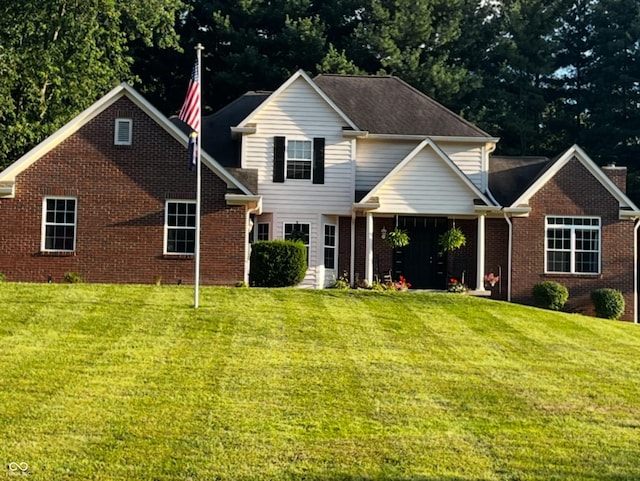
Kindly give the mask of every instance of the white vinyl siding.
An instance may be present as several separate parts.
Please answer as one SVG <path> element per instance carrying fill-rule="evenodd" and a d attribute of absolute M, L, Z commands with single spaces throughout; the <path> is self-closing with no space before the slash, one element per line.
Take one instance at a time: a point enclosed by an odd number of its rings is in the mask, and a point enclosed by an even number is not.
<path fill-rule="evenodd" d="M 421 151 L 376 192 L 380 202 L 379 213 L 403 214 L 457 215 L 474 215 L 473 201 L 476 195 L 451 168 L 432 149 L 427 147 Z"/>
<path fill-rule="evenodd" d="M 368 191 L 374 187 L 399 163 L 419 144 L 419 141 L 399 141 L 365 140 L 358 140 L 357 149 L 356 174 L 356 180 L 355 189 L 361 191 Z"/>
<path fill-rule="evenodd" d="M 420 141 L 399 141 L 372 139 L 358 140 L 356 170 L 356 190 L 368 191 L 376 185 L 420 143 Z M 450 142 L 438 142 L 437 145 L 480 190 L 484 190 L 486 187 L 482 172 L 483 161 L 482 157 L 484 152 L 482 146 L 475 143 Z"/>
<path fill-rule="evenodd" d="M 114 139 L 114 145 L 132 145 L 132 120 L 130 119 L 119 118 L 115 120 Z"/>
<path fill-rule="evenodd" d="M 345 123 L 335 112 L 301 77 L 268 105 L 253 119 L 257 126 L 257 133 L 243 137 L 243 168 L 258 169 L 259 191 L 263 198 L 263 211 L 268 212 L 284 211 L 294 202 L 299 212 L 308 214 L 317 213 L 350 214 L 353 200 L 353 183 L 354 169 L 352 161 L 352 140 L 344 137 L 341 130 Z M 324 184 L 316 184 L 287 180 L 283 183 L 273 183 L 274 136 L 285 136 L 288 140 L 325 138 Z"/>
<path fill-rule="evenodd" d="M 466 143 L 457 143 L 439 142 L 438 145 L 447 155 L 469 179 L 476 187 L 482 191 L 486 189 L 486 180 L 483 174 L 483 156 L 484 150 L 481 145 Z"/>

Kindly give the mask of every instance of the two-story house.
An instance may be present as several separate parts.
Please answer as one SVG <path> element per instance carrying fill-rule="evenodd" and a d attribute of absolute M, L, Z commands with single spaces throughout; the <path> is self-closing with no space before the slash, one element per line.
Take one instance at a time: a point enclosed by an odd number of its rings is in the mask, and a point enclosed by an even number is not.
<path fill-rule="evenodd" d="M 295 230 L 303 234 L 308 251 L 309 268 L 301 287 L 324 288 L 346 271 L 353 282 L 370 283 L 385 276 L 404 276 L 414 288 L 443 290 L 453 276 L 472 290 L 501 299 L 532 303 L 531 288 L 542 280 L 558 280 L 570 289 L 572 309 L 589 312 L 589 294 L 598 287 L 613 287 L 625 293 L 627 320 L 637 319 L 637 228 L 640 211 L 625 194 L 626 170 L 615 167 L 600 168 L 576 145 L 554 159 L 492 157 L 498 140 L 397 78 L 325 75 L 312 79 L 300 70 L 274 92 L 249 92 L 201 122 L 204 162 L 201 281 L 206 284 L 229 284 L 249 277 L 249 254 L 251 241 L 289 238 Z M 0 270 L 11 280 L 58 280 L 65 269 L 81 272 L 89 282 L 152 282 L 153 277 L 191 282 L 194 181 L 182 162 L 187 139 L 180 121 L 166 119 L 131 88 L 123 84 L 0 174 Z M 453 225 L 463 230 L 468 243 L 455 252 L 442 253 L 437 238 Z M 409 232 L 409 246 L 392 249 L 383 238 L 396 226 Z M 500 278 L 493 286 L 484 281 L 489 272 Z"/>

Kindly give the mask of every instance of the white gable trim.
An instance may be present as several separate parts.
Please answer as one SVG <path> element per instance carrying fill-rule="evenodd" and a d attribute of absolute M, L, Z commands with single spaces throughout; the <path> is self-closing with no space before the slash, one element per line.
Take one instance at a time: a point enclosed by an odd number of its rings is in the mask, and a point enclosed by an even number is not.
<path fill-rule="evenodd" d="M 15 183 L 15 178 L 39 159 L 59 145 L 91 120 L 100 114 L 122 97 L 127 97 L 167 132 L 186 148 L 188 144 L 188 137 L 134 89 L 126 83 L 122 83 L 74 118 L 0 173 L 0 185 L 6 186 Z M 245 194 L 252 195 L 250 191 L 209 155 L 203 151 L 202 156 L 203 163 L 231 188 L 236 188 Z M 7 188 L 0 191 L 0 196 L 6 192 Z"/>
<path fill-rule="evenodd" d="M 372 198 L 376 196 L 380 189 L 388 182 L 395 177 L 397 173 L 401 171 L 415 156 L 428 146 L 431 147 L 438 157 L 451 169 L 452 173 L 458 177 L 468 187 L 470 191 L 480 199 L 488 206 L 493 206 L 495 205 L 485 194 L 480 191 L 458 167 L 436 144 L 431 138 L 426 138 L 385 176 L 358 204 L 367 204 Z"/>
<path fill-rule="evenodd" d="M 251 113 L 235 127 L 235 129 L 253 126 L 249 124 L 255 123 L 255 117 L 269 104 L 275 100 L 297 80 L 301 78 L 326 102 L 347 125 L 355 131 L 361 131 L 347 116 L 313 81 L 303 70 L 298 70 Z"/>
<path fill-rule="evenodd" d="M 640 210 L 600 168 L 593 161 L 579 146 L 573 145 L 544 172 L 521 196 L 512 203 L 511 207 L 525 206 L 529 204 L 531 198 L 567 164 L 573 158 L 577 159 L 611 194 L 619 203 L 621 208 L 625 208 L 632 211 L 636 211 Z"/>

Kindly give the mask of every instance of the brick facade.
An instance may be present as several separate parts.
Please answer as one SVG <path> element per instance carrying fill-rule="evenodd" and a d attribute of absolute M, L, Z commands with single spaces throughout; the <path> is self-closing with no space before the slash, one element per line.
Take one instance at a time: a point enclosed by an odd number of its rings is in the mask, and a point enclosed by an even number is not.
<path fill-rule="evenodd" d="M 50 275 L 53 282 L 62 282 L 65 271 L 77 272 L 88 282 L 123 283 L 153 283 L 157 277 L 165 283 L 193 283 L 194 267 L 193 256 L 163 256 L 165 199 L 195 200 L 196 175 L 187 170 L 187 155 L 185 148 L 127 98 L 121 98 L 16 177 L 16 197 L 0 199 L 0 269 L 10 281 L 44 282 Z M 225 200 L 226 184 L 203 166 L 201 215 L 201 283 L 206 284 L 232 284 L 244 278 L 245 252 L 245 206 L 227 206 Z M 40 252 L 44 196 L 63 195 L 77 198 L 77 232 L 75 253 L 67 254 Z M 114 126 L 116 117 L 133 119 L 132 146 L 114 146 Z"/>
<path fill-rule="evenodd" d="M 566 308 L 593 316 L 590 294 L 593 290 L 604 287 L 618 289 L 624 293 L 626 309 L 622 319 L 633 320 L 634 256 L 633 235 L 634 221 L 619 221 L 619 202 L 601 185 L 579 161 L 574 159 L 569 162 L 530 199 L 531 215 L 527 217 L 513 219 L 513 271 L 512 300 L 520 303 L 533 304 L 532 289 L 537 282 L 552 280 L 564 284 L 569 290 L 570 297 Z M 593 216 L 601 218 L 601 273 L 592 275 L 544 274 L 545 236 L 545 219 L 546 215 L 561 216 Z"/>

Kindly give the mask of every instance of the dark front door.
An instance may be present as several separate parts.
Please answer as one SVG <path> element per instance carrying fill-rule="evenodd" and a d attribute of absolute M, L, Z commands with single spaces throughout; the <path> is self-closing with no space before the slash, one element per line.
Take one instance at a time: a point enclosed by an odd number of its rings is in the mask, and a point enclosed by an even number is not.
<path fill-rule="evenodd" d="M 398 222 L 398 227 L 407 231 L 410 239 L 409 245 L 396 250 L 394 254 L 394 262 L 395 278 L 402 274 L 413 288 L 424 289 L 446 289 L 446 264 L 444 256 L 439 255 L 438 237 L 447 230 L 448 223 L 446 218 L 423 217 L 399 217 Z"/>

